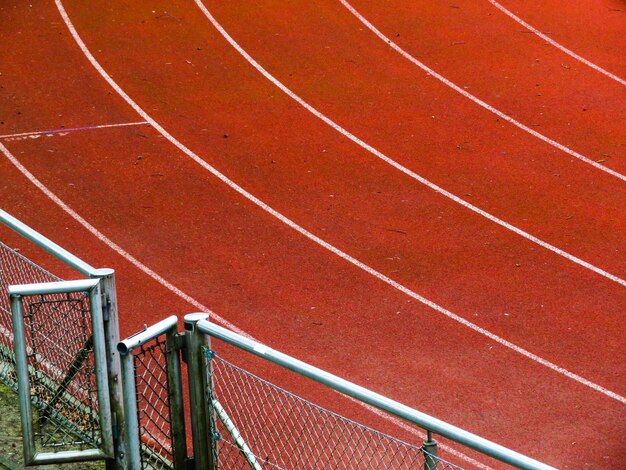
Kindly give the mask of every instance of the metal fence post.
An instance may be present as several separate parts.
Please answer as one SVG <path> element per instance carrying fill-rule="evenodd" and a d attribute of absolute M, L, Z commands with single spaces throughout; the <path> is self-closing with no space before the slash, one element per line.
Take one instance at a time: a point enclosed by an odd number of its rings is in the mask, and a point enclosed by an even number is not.
<path fill-rule="evenodd" d="M 125 418 L 125 426 L 122 432 L 125 432 L 126 458 L 129 470 L 141 469 L 141 446 L 139 436 L 139 424 L 136 400 L 136 391 L 134 367 L 134 358 L 131 351 L 128 351 L 120 353 L 123 378 L 124 402 Z"/>
<path fill-rule="evenodd" d="M 166 334 L 166 357 L 167 365 L 170 400 L 171 419 L 170 425 L 172 441 L 174 466 L 175 469 L 184 469 L 186 464 L 187 454 L 187 444 L 184 417 L 184 408 L 182 384 L 182 377 L 178 342 L 179 336 L 176 328 L 172 328 Z"/>
<path fill-rule="evenodd" d="M 15 364 L 17 376 L 18 388 L 21 403 L 30 403 L 31 398 L 30 395 L 28 376 L 27 347 L 24 337 L 23 315 L 22 310 L 21 296 L 15 295 L 11 297 L 13 330 L 15 339 L 14 345 L 15 351 Z M 26 406 L 21 412 L 21 425 L 23 440 L 29 445 L 24 445 L 23 449 L 24 461 L 27 466 L 35 459 L 32 451 L 35 447 L 34 437 L 32 433 L 31 423 L 33 422 L 32 409 L 30 406 Z M 21 354 L 17 352 L 21 349 Z"/>
<path fill-rule="evenodd" d="M 204 313 L 187 314 L 184 319 L 184 324 L 186 339 L 191 421 L 192 427 L 192 436 L 195 470 L 213 470 L 218 467 L 214 461 L 212 427 L 207 392 L 207 374 L 202 347 L 208 345 L 207 339 L 197 328 L 197 321 L 208 319 L 208 314 Z"/>
<path fill-rule="evenodd" d="M 103 299 L 104 329 L 106 350 L 111 413 L 113 424 L 113 433 L 115 456 L 113 460 L 107 460 L 106 465 L 107 470 L 123 470 L 127 469 L 125 438 L 125 420 L 121 379 L 121 367 L 119 354 L 117 350 L 117 345 L 120 339 L 119 334 L 119 323 L 117 301 L 114 270 L 109 268 L 96 269 L 90 277 L 99 279 Z"/>
<path fill-rule="evenodd" d="M 437 441 L 433 439 L 431 431 L 427 431 L 427 440 L 423 442 L 422 450 L 425 452 L 424 457 L 424 470 L 437 470 L 438 466 L 438 450 Z"/>

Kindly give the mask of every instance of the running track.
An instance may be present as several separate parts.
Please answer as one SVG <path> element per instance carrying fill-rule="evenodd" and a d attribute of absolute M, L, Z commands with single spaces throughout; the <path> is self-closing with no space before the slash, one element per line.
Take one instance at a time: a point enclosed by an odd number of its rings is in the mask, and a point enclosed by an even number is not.
<path fill-rule="evenodd" d="M 444 2 L 277 2 L 155 1 L 134 5 L 118 2 L 5 2 L 0 8 L 0 136 L 1 206 L 94 265 L 116 268 L 125 335 L 168 314 L 210 309 L 217 318 L 276 348 L 498 442 L 562 468 L 623 468 L 625 464 L 625 262 L 626 86 L 540 38 L 487 0 Z M 497 4 L 615 77 L 626 77 L 625 5 L 617 0 L 571 4 L 550 0 L 535 5 L 501 2 Z M 411 434 L 351 403 L 321 394 L 319 399 L 403 437 Z"/>

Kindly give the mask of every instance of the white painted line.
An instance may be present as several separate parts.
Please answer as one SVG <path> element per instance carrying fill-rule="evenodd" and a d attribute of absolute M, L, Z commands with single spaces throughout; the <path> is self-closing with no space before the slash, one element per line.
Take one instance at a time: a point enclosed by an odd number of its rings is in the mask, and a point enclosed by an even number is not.
<path fill-rule="evenodd" d="M 10 139 L 20 137 L 36 136 L 60 134 L 79 131 L 99 129 L 141 125 L 148 125 L 148 123 L 144 121 L 139 122 L 119 123 L 111 124 L 95 125 L 72 128 L 65 128 L 50 130 L 37 131 L 21 133 L 0 135 L 0 139 Z"/>
<path fill-rule="evenodd" d="M 626 398 L 567 370 L 540 357 L 478 326 L 425 298 L 347 254 L 308 231 L 269 206 L 234 182 L 202 159 L 174 137 L 150 116 L 134 101 L 130 98 L 106 72 L 90 52 L 78 34 L 67 14 L 60 0 L 55 0 L 56 5 L 72 36 L 89 61 L 109 84 L 137 113 L 154 127 L 162 135 L 182 152 L 242 196 L 305 237 L 367 273 L 434 310 L 480 334 L 489 338 L 501 345 L 518 353 L 525 357 L 546 367 L 555 372 L 590 388 L 610 398 L 626 404 Z"/>
<path fill-rule="evenodd" d="M 306 102 L 274 77 L 249 55 L 223 28 L 210 13 L 200 0 L 195 0 L 195 2 L 214 26 L 239 54 L 243 56 L 252 66 L 286 94 L 318 118 L 361 147 L 411 178 L 419 182 L 445 197 L 505 228 L 530 241 L 610 280 L 626 287 L 626 280 L 599 268 L 516 227 L 477 207 L 457 196 L 440 187 L 397 162 L 363 141 L 333 121 Z M 621 179 L 626 179 L 623 175 L 618 174 Z"/>
<path fill-rule="evenodd" d="M 488 0 L 492 5 L 521 25 L 553 46 L 557 48 L 571 57 L 612 79 L 625 86 L 626 86 L 626 80 L 623 79 L 588 60 L 575 53 L 551 38 L 523 20 L 499 3 L 494 0 Z"/>
<path fill-rule="evenodd" d="M 232 331 L 252 340 L 257 340 L 253 337 L 218 315 L 210 309 L 176 287 L 135 258 L 103 234 L 67 205 L 19 162 L 1 142 L 0 150 L 11 163 L 34 185 L 66 213 L 112 250 L 124 258 L 141 271 L 172 292 L 202 312 L 209 313 L 212 321 L 220 323 Z M 423 433 L 397 418 L 345 395 L 345 397 L 366 408 L 372 412 L 388 420 L 402 429 L 420 437 L 426 437 Z M 441 447 L 451 454 L 481 469 L 490 469 L 485 465 L 446 445 L 440 444 Z M 255 349 L 264 355 L 267 350 L 267 346 L 257 342 Z M 0 334 L 6 335 L 5 329 L 0 325 Z"/>
<path fill-rule="evenodd" d="M 344 394 L 344 397 L 362 406 L 374 414 L 386 419 L 405 431 L 418 437 L 423 440 L 427 440 L 427 434 L 409 425 L 404 421 L 394 416 L 388 414 L 370 405 L 366 404 Z M 445 450 L 448 453 L 474 466 L 483 470 L 491 470 L 492 468 L 458 451 L 451 447 L 441 443 L 438 443 L 438 447 Z"/>
<path fill-rule="evenodd" d="M 212 321 L 220 323 L 231 330 L 256 342 L 252 336 L 222 318 L 210 309 L 176 287 L 139 261 L 111 240 L 89 223 L 66 204 L 21 164 L 1 142 L 0 150 L 11 163 L 34 185 L 66 213 L 112 250 L 124 258 L 141 271 L 172 292 L 202 312 L 210 313 Z M 425 440 L 426 435 L 399 419 L 364 403 L 344 395 L 348 399 L 389 421 L 404 430 Z M 479 468 L 486 470 L 490 468 L 458 451 L 443 444 L 438 445 L 451 454 Z M 257 343 L 254 349 L 261 354 L 265 354 L 268 348 L 261 343 Z M 12 337 L 12 332 L 0 326 L 0 335 Z"/>
<path fill-rule="evenodd" d="M 377 29 L 353 7 L 345 0 L 339 0 L 342 5 L 347 9 L 366 27 L 398 53 L 418 67 L 476 104 L 498 116 L 505 121 L 513 125 L 563 152 L 623 181 L 626 181 L 626 176 L 599 163 L 540 133 L 490 105 L 465 90 L 432 69 L 411 55 Z"/>
<path fill-rule="evenodd" d="M 115 252 L 124 258 L 141 271 L 146 274 L 161 285 L 202 312 L 210 313 L 211 319 L 240 334 L 249 338 L 253 339 L 250 335 L 246 333 L 218 315 L 210 309 L 182 291 L 131 255 L 122 248 L 99 231 L 59 198 L 20 163 L 1 142 L 0 145 L 0 150 L 11 163 L 34 185 L 65 212 L 92 234 Z"/>

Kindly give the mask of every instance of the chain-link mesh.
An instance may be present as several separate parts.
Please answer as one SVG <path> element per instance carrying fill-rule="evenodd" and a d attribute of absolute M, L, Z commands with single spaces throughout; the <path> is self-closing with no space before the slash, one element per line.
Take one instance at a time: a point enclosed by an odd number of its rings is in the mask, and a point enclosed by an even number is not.
<path fill-rule="evenodd" d="M 17 391 L 17 383 L 15 373 L 15 367 L 11 313 L 9 302 L 8 287 L 12 285 L 59 281 L 60 279 L 32 262 L 0 241 L 0 379 Z"/>
<path fill-rule="evenodd" d="M 133 352 L 135 375 L 136 396 L 139 425 L 139 437 L 142 449 L 141 450 L 142 469 L 173 469 L 173 450 L 171 417 L 170 396 L 166 355 L 168 351 L 165 341 L 157 338 Z"/>
<path fill-rule="evenodd" d="M 89 297 L 83 293 L 22 296 L 25 336 L 32 401 L 38 411 L 33 426 L 37 446 L 57 450 L 77 450 L 99 446 L 101 441 L 98 413 L 98 404 Z"/>
<path fill-rule="evenodd" d="M 211 353 L 208 368 L 213 391 L 210 397 L 218 431 L 220 435 L 215 451 L 219 467 L 227 469 L 343 469 L 425 469 L 425 459 L 429 469 L 460 469 L 460 467 L 424 452 L 421 448 L 374 430 L 327 410 L 274 385 Z"/>

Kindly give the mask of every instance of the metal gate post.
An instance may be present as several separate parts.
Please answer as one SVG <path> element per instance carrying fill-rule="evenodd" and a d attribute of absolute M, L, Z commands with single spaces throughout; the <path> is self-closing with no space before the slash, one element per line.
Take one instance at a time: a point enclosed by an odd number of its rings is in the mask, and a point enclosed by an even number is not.
<path fill-rule="evenodd" d="M 424 455 L 424 470 L 437 470 L 438 466 L 438 452 L 437 441 L 433 439 L 431 431 L 427 431 L 427 440 L 423 442 L 422 450 L 426 452 Z"/>
<path fill-rule="evenodd" d="M 190 400 L 190 410 L 192 429 L 193 455 L 196 470 L 213 470 L 217 468 L 216 462 L 214 462 L 213 439 L 207 387 L 207 373 L 203 351 L 203 347 L 208 344 L 204 334 L 197 330 L 197 321 L 208 319 L 208 314 L 204 313 L 187 314 L 184 319 L 184 326 L 186 338 L 188 375 Z"/>
<path fill-rule="evenodd" d="M 113 460 L 106 460 L 106 470 L 125 470 L 127 466 L 125 439 L 124 431 L 125 427 L 125 420 L 121 379 L 121 367 L 119 354 L 117 350 L 117 345 L 120 339 L 119 334 L 119 323 L 117 301 L 114 270 L 109 268 L 102 268 L 95 271 L 90 277 L 99 279 L 103 299 L 102 303 L 103 307 L 104 330 L 106 349 L 110 400 L 115 456 Z"/>
<path fill-rule="evenodd" d="M 184 405 L 182 383 L 182 377 L 180 359 L 180 345 L 179 339 L 184 339 L 184 335 L 179 335 L 176 328 L 172 328 L 166 334 L 166 356 L 168 375 L 168 382 L 170 386 L 171 432 L 172 439 L 174 467 L 176 470 L 185 468 L 187 457 L 187 443 L 184 416 Z"/>
<path fill-rule="evenodd" d="M 125 421 L 125 428 L 121 431 L 125 433 L 126 461 L 128 465 L 128 470 L 137 470 L 141 469 L 141 445 L 139 437 L 139 423 L 137 410 L 134 359 L 132 351 L 128 351 L 120 353 L 123 378 Z"/>

